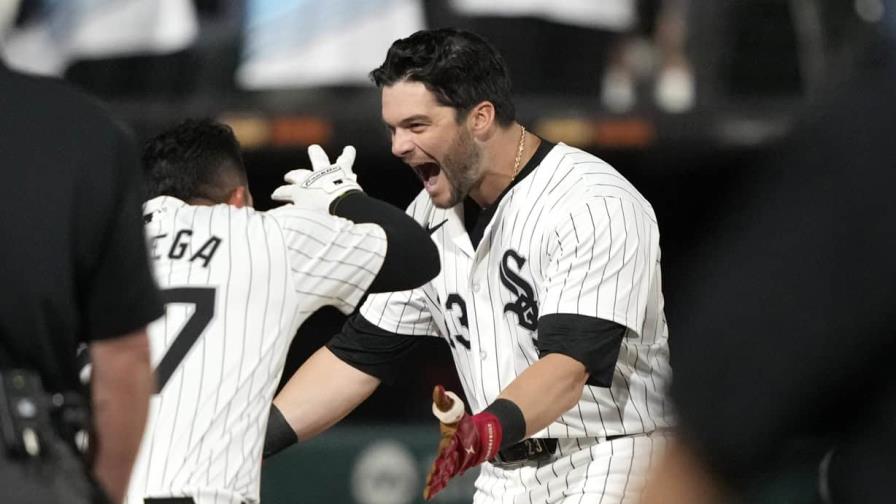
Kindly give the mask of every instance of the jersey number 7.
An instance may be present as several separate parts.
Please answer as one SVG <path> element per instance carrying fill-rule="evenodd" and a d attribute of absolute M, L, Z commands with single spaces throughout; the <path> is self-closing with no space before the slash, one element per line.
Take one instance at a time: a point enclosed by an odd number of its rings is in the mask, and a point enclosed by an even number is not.
<path fill-rule="evenodd" d="M 159 394 L 175 370 L 185 357 L 214 316 L 216 290 L 212 287 L 182 287 L 162 290 L 162 300 L 166 305 L 171 303 L 192 304 L 196 307 L 192 314 L 187 320 L 164 355 L 155 371 L 157 387 L 155 393 Z"/>

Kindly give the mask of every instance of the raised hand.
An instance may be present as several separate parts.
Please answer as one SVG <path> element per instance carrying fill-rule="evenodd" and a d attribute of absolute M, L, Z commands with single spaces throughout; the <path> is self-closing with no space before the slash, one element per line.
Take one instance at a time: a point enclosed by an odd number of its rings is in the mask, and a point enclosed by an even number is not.
<path fill-rule="evenodd" d="M 308 153 L 312 166 L 312 170 L 304 169 L 293 170 L 287 173 L 284 178 L 289 184 L 277 188 L 272 195 L 272 199 L 292 203 L 298 207 L 314 211 L 330 212 L 332 203 L 348 192 L 362 190 L 352 170 L 352 165 L 356 156 L 356 150 L 351 146 L 346 146 L 336 162 L 331 164 L 327 155 L 319 145 L 313 145 L 308 148 Z"/>

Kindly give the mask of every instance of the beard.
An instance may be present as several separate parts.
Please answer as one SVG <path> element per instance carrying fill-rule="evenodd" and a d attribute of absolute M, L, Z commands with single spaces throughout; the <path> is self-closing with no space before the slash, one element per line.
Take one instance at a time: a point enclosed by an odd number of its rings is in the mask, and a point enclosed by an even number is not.
<path fill-rule="evenodd" d="M 474 141 L 471 134 L 465 128 L 461 128 L 452 145 L 441 164 L 442 170 L 450 186 L 450 198 L 448 202 L 436 206 L 442 208 L 450 208 L 458 204 L 469 195 L 470 191 L 479 183 L 481 169 L 480 165 L 481 153 Z"/>

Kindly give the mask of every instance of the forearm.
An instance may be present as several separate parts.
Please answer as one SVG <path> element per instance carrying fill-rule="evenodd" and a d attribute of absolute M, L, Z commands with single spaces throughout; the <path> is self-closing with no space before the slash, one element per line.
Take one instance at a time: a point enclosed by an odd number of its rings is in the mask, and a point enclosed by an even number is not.
<path fill-rule="evenodd" d="M 361 192 L 349 193 L 337 200 L 331 208 L 331 214 L 359 223 L 372 223 L 381 227 L 386 234 L 388 243 L 386 257 L 378 274 L 369 288 L 369 292 L 391 292 L 412 289 L 432 279 L 440 271 L 440 262 L 436 247 L 430 237 L 419 224 L 403 212 L 389 204 L 368 196 Z"/>
<path fill-rule="evenodd" d="M 347 415 L 371 395 L 380 383 L 378 379 L 360 371 L 342 361 L 326 348 L 321 348 L 304 363 L 290 379 L 274 400 L 274 404 L 281 412 L 300 440 L 307 440 L 328 429 Z"/>
<path fill-rule="evenodd" d="M 504 389 L 498 398 L 510 400 L 518 406 L 525 420 L 525 438 L 530 436 L 546 427 L 575 405 L 580 400 L 585 383 L 589 376 L 581 362 L 561 354 L 548 354 L 528 368 Z"/>
<path fill-rule="evenodd" d="M 92 390 L 93 410 L 96 434 L 96 456 L 94 468 L 95 476 L 113 502 L 121 502 L 124 498 L 132 467 L 138 451 L 146 423 L 149 399 L 153 385 L 149 359 L 149 349 L 145 331 L 141 330 L 119 338 L 92 343 L 90 349 L 93 366 L 92 377 Z"/>

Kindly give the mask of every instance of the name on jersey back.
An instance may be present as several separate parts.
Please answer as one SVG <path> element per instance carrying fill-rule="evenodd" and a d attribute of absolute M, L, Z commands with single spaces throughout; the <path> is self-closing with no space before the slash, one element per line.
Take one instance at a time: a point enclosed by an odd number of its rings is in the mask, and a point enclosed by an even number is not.
<path fill-rule="evenodd" d="M 191 262 L 200 261 L 203 267 L 207 267 L 209 263 L 214 256 L 223 239 L 213 235 L 206 240 L 197 248 L 193 242 L 193 231 L 189 229 L 181 229 L 176 232 L 171 240 L 170 246 L 165 246 L 165 239 L 169 236 L 167 233 L 156 235 L 151 237 L 150 253 L 153 260 L 161 259 L 164 253 L 171 260 L 184 259 Z M 190 249 L 197 251 L 191 254 L 187 254 Z"/>

